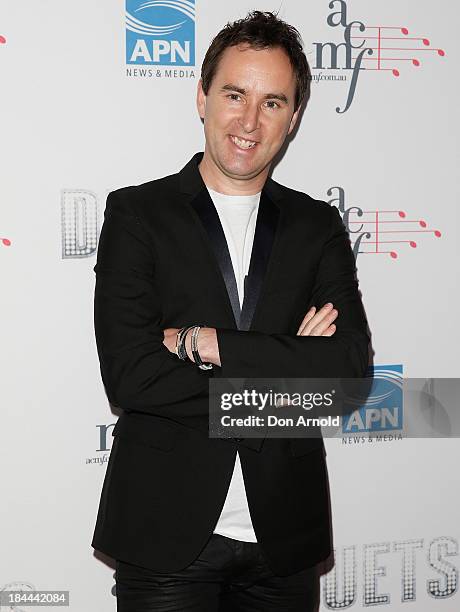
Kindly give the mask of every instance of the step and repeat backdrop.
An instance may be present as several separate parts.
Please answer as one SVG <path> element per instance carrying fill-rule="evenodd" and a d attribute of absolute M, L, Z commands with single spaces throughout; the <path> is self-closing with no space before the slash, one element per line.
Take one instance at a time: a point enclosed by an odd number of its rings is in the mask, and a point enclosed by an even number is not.
<path fill-rule="evenodd" d="M 213 36 L 226 22 L 243 17 L 250 9 L 277 10 L 282 18 L 299 28 L 312 69 L 312 95 L 296 134 L 273 170 L 273 179 L 337 206 L 349 231 L 372 336 L 372 360 L 376 377 L 384 381 L 413 377 L 423 379 L 428 394 L 432 378 L 459 377 L 458 285 L 460 180 L 459 175 L 458 4 L 447 0 L 331 0 L 298 1 L 126 0 L 41 0 L 0 0 L 0 98 L 1 118 L 0 247 L 2 335 L 1 520 L 0 590 L 69 590 L 71 611 L 109 612 L 116 609 L 114 564 L 89 546 L 117 415 L 109 407 L 101 381 L 93 328 L 93 269 L 108 191 L 150 180 L 178 171 L 204 143 L 203 128 L 196 111 L 195 97 L 202 59 Z M 392 399 L 390 411 L 384 400 L 362 407 L 353 427 L 326 441 L 334 522 L 335 566 L 322 576 L 321 610 L 360 610 L 372 606 L 383 611 L 451 612 L 458 610 L 459 526 L 458 470 L 460 449 L 455 437 L 411 439 L 404 435 L 404 406 Z M 16 611 L 33 609 L 23 604 Z"/>

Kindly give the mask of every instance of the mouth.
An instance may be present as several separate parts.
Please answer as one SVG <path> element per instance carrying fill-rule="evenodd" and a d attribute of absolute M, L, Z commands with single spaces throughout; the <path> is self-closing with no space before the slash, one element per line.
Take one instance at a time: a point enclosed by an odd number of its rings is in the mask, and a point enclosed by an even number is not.
<path fill-rule="evenodd" d="M 258 143 L 254 141 L 243 139 L 233 135 L 229 135 L 231 140 L 239 149 L 244 150 L 248 150 L 254 148 Z"/>

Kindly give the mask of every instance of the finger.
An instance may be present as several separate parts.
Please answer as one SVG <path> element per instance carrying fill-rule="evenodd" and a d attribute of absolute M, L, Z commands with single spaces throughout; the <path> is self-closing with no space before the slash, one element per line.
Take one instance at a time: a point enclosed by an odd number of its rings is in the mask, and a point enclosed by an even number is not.
<path fill-rule="evenodd" d="M 308 311 L 304 317 L 304 318 L 301 323 L 298 330 L 297 335 L 301 335 L 303 329 L 310 319 L 314 316 L 316 310 L 316 306 L 312 306 Z"/>
<path fill-rule="evenodd" d="M 310 332 L 310 336 L 321 336 L 329 327 L 336 318 L 338 314 L 337 310 L 333 309 L 330 313 L 321 320 Z"/>
<path fill-rule="evenodd" d="M 332 312 L 333 305 L 329 303 L 323 306 L 307 323 L 302 330 L 301 335 L 311 335 L 311 331 L 327 316 Z"/>
<path fill-rule="evenodd" d="M 323 331 L 322 337 L 328 337 L 332 336 L 335 332 L 336 330 L 336 326 L 333 324 L 331 324 L 328 329 L 324 332 Z"/>

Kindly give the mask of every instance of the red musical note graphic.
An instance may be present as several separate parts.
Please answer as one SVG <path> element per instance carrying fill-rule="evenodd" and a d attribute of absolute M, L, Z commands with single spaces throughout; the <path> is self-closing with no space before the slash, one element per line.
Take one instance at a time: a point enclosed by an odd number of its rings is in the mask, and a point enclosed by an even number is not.
<path fill-rule="evenodd" d="M 398 258 L 398 253 L 386 245 L 407 244 L 412 248 L 417 248 L 418 244 L 409 234 L 427 233 L 441 238 L 441 231 L 428 228 L 425 219 L 407 219 L 405 211 L 397 210 L 363 211 L 360 217 L 358 212 L 351 210 L 349 220 L 350 238 L 354 233 L 365 234 L 360 243 L 359 253 L 370 254 L 387 254 L 394 259 Z M 361 250 L 367 245 L 373 245 L 367 250 Z M 402 234 L 408 237 L 400 236 Z"/>
<path fill-rule="evenodd" d="M 432 48 L 429 38 L 423 37 L 409 37 L 409 31 L 407 27 L 387 26 L 366 26 L 362 36 L 351 36 L 351 38 L 366 41 L 374 41 L 375 46 L 365 46 L 375 51 L 372 56 L 362 57 L 363 61 L 368 61 L 376 63 L 375 67 L 366 67 L 366 70 L 389 71 L 396 77 L 400 77 L 400 72 L 398 68 L 393 65 L 397 62 L 410 62 L 413 66 L 418 67 L 421 65 L 420 59 L 414 56 L 421 52 L 433 52 L 442 57 L 445 57 L 445 51 L 440 48 Z M 395 31 L 401 35 L 396 36 L 385 36 L 384 33 L 388 30 Z M 384 62 L 391 62 L 394 67 L 385 67 Z M 386 41 L 398 41 L 397 43 L 388 43 L 395 46 L 386 46 Z M 409 46 L 414 45 L 421 41 L 422 45 L 418 46 Z M 359 26 L 352 26 L 353 29 L 359 29 Z M 369 31 L 371 35 L 367 36 L 366 31 Z M 402 46 L 397 46 L 399 41 Z M 409 57 L 405 56 L 409 52 Z"/>

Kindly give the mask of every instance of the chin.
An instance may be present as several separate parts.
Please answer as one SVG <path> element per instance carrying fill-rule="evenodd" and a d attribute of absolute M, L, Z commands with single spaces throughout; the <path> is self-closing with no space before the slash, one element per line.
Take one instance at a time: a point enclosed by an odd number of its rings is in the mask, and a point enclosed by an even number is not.
<path fill-rule="evenodd" d="M 257 175 L 260 171 L 258 169 L 254 168 L 229 167 L 224 167 L 225 173 L 229 176 L 233 178 L 250 179 Z"/>
<path fill-rule="evenodd" d="M 258 167 L 254 164 L 242 164 L 237 162 L 229 161 L 225 160 L 221 165 L 226 174 L 238 177 L 254 176 L 254 175 L 258 174 Z"/>

